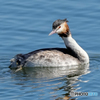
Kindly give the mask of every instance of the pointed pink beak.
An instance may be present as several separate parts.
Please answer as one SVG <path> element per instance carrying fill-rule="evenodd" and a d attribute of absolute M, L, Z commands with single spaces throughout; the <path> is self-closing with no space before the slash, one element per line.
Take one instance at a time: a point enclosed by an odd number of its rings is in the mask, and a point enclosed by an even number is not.
<path fill-rule="evenodd" d="M 56 29 L 52 31 L 49 33 L 49 36 L 55 33 L 56 33 Z"/>

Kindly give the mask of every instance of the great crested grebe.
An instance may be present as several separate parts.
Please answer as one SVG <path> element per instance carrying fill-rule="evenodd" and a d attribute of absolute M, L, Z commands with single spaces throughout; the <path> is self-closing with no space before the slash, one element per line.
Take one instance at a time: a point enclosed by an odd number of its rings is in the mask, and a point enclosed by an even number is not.
<path fill-rule="evenodd" d="M 20 54 L 16 55 L 12 60 L 11 58 L 11 63 L 10 68 L 13 68 L 26 67 L 43 66 L 49 66 L 53 67 L 58 66 L 67 66 L 76 65 L 85 64 L 89 63 L 89 59 L 88 55 L 77 43 L 72 37 L 69 27 L 67 23 L 68 22 L 67 19 L 61 20 L 59 19 L 55 21 L 52 26 L 53 30 L 49 35 L 51 35 L 55 33 L 56 33 L 64 40 L 65 46 L 68 48 L 53 48 L 41 49 L 25 54 Z"/>

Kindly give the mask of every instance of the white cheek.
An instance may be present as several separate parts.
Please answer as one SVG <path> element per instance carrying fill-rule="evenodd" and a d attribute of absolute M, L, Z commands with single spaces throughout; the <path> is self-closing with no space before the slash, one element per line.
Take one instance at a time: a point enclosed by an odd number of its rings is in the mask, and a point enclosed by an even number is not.
<path fill-rule="evenodd" d="M 56 31 L 58 34 L 62 33 L 62 29 L 63 31 L 62 27 Z"/>

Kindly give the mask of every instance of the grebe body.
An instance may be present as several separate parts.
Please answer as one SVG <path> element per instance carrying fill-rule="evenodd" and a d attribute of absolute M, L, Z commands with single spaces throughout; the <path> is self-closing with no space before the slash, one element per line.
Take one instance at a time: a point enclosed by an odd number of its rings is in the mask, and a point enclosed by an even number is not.
<path fill-rule="evenodd" d="M 89 63 L 89 58 L 88 54 L 84 51 L 72 37 L 71 33 L 69 29 L 69 27 L 67 23 L 68 21 L 66 19 L 62 20 L 58 19 L 60 20 L 56 20 L 53 24 L 53 31 L 48 35 L 51 35 L 55 33 L 57 33 L 63 40 L 65 44 L 66 48 L 53 48 L 41 49 L 25 54 L 20 54 L 16 55 L 12 60 L 11 58 L 11 63 L 10 68 L 18 68 L 19 66 L 26 67 L 43 66 L 47 67 L 50 66 L 48 67 L 64 66 L 69 66 L 76 65 L 85 64 Z"/>

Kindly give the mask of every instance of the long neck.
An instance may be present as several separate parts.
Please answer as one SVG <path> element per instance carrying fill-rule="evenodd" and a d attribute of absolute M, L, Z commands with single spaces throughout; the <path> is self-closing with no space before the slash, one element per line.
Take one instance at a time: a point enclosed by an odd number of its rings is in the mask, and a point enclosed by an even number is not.
<path fill-rule="evenodd" d="M 67 48 L 70 52 L 72 55 L 73 56 L 79 59 L 79 61 L 86 63 L 89 63 L 89 59 L 88 55 L 77 43 L 71 36 L 67 37 L 62 37 L 62 39 L 63 39 L 65 44 Z"/>

